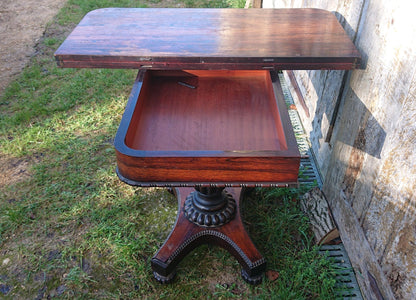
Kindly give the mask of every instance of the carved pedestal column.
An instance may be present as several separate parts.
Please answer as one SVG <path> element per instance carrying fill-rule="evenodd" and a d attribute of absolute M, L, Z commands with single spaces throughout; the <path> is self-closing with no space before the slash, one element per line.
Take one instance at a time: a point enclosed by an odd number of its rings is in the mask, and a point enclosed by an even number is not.
<path fill-rule="evenodd" d="M 207 227 L 216 227 L 224 225 L 234 218 L 236 210 L 236 202 L 230 194 L 222 188 L 216 187 L 196 187 L 194 192 L 190 193 L 186 199 L 184 207 L 185 215 L 188 220 L 200 226 Z"/>

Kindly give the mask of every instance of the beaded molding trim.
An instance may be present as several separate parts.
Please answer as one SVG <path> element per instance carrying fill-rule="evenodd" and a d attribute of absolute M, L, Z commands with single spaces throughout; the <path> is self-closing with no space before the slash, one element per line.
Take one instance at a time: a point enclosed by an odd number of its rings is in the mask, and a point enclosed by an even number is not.
<path fill-rule="evenodd" d="M 235 250 L 242 259 L 247 266 L 251 269 L 255 268 L 261 265 L 266 263 L 266 259 L 262 257 L 262 258 L 254 262 L 252 262 L 238 246 L 234 241 L 224 234 L 218 231 L 214 230 L 204 230 L 197 233 L 188 239 L 179 247 L 174 251 L 168 259 L 166 263 L 169 264 L 173 261 L 175 261 L 178 257 L 186 248 L 191 247 L 193 243 L 194 243 L 199 239 L 208 236 L 214 237 L 223 240 L 231 249 Z M 227 247 L 223 247 L 227 250 L 230 249 Z"/>

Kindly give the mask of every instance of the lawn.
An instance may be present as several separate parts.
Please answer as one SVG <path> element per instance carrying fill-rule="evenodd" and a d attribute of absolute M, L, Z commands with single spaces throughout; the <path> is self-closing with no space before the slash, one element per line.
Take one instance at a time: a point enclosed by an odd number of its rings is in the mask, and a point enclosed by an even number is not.
<path fill-rule="evenodd" d="M 175 220 L 177 205 L 175 198 L 163 188 L 135 188 L 121 183 L 115 173 L 115 151 L 112 143 L 136 73 L 132 70 L 80 69 L 57 69 L 53 53 L 73 28 L 88 11 L 101 7 L 243 7 L 245 0 L 183 0 L 148 1 L 118 0 L 70 0 L 49 25 L 36 48 L 36 54 L 17 80 L 13 81 L 0 99 L 0 159 L 6 174 L 5 181 L 0 183 L 0 298 L 13 299 L 95 299 L 99 298 L 108 299 L 233 299 L 335 299 L 337 269 L 332 262 L 317 252 L 307 219 L 300 210 L 298 200 L 308 187 L 297 189 L 253 189 L 242 205 L 242 214 L 251 237 L 268 262 L 268 270 L 278 277 L 274 280 L 266 277 L 259 286 L 249 286 L 241 279 L 239 263 L 227 252 L 216 246 L 200 246 L 179 264 L 175 281 L 169 285 L 161 285 L 152 278 L 150 260 L 169 233 Z"/>

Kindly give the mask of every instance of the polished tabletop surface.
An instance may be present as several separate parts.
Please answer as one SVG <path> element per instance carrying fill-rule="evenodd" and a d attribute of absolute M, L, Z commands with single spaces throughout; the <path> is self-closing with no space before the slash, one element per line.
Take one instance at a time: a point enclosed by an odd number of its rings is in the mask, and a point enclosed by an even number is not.
<path fill-rule="evenodd" d="M 136 68 L 171 69 L 189 68 L 195 69 L 353 69 L 360 63 L 360 54 L 334 15 L 328 11 L 317 9 L 195 9 L 173 8 L 104 8 L 88 13 L 58 49 L 55 54 L 58 64 L 63 67 Z"/>

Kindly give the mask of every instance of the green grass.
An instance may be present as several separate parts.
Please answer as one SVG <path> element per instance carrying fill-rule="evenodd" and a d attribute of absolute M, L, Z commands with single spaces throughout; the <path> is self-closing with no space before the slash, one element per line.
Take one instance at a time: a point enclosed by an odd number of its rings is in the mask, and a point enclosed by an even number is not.
<path fill-rule="evenodd" d="M 115 173 L 115 153 L 112 143 L 136 73 L 130 70 L 76 69 L 58 69 L 52 54 L 86 12 L 96 8 L 110 6 L 138 7 L 170 5 L 176 7 L 241 7 L 245 1 L 205 0 L 189 1 L 70 0 L 48 27 L 33 59 L 17 80 L 11 83 L 0 99 L 0 161 L 10 175 L 18 178 L 0 186 L 0 296 L 12 299 L 59 298 L 96 299 L 174 298 L 187 299 L 201 298 L 216 299 L 252 298 L 259 299 L 334 299 L 336 269 L 329 260 L 318 254 L 308 227 L 308 221 L 300 211 L 297 199 L 303 191 L 294 189 L 262 189 L 253 191 L 242 205 L 242 213 L 249 232 L 258 248 L 268 261 L 268 268 L 279 272 L 279 278 L 274 281 L 265 280 L 261 285 L 254 287 L 246 285 L 239 275 L 240 267 L 234 258 L 223 249 L 211 246 L 201 246 L 185 258 L 178 267 L 178 274 L 173 284 L 162 286 L 153 280 L 149 261 L 167 236 L 175 220 L 177 204 L 173 196 L 163 189 L 152 188 L 146 189 L 134 188 L 120 182 Z M 28 166 L 22 174 L 13 174 L 13 169 L 23 165 Z"/>

